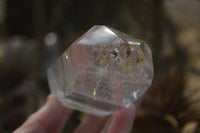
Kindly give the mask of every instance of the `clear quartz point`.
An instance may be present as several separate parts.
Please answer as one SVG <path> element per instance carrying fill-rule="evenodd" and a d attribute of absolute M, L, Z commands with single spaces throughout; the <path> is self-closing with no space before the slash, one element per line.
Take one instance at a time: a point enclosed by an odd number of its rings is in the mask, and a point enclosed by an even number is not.
<path fill-rule="evenodd" d="M 153 68 L 151 50 L 145 42 L 134 38 L 126 34 L 112 28 L 105 26 L 98 25 L 91 28 L 71 45 L 57 60 L 48 70 L 47 74 L 51 92 L 56 95 L 64 106 L 99 116 L 108 115 L 124 108 L 127 108 L 133 104 L 139 97 L 143 95 L 150 86 L 153 78 Z"/>

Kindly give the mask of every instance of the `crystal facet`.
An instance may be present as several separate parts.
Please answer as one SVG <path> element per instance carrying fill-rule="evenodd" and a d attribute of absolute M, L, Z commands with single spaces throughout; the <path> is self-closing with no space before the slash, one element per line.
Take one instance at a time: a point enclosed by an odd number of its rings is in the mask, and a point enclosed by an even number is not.
<path fill-rule="evenodd" d="M 73 43 L 58 59 L 48 70 L 47 74 L 51 92 L 56 95 L 64 106 L 100 116 L 108 115 L 124 108 L 131 106 L 139 97 L 143 95 L 150 86 L 153 78 L 153 68 L 151 51 L 147 44 L 143 41 L 133 38 L 132 37 L 114 29 L 104 26 L 94 26 Z"/>

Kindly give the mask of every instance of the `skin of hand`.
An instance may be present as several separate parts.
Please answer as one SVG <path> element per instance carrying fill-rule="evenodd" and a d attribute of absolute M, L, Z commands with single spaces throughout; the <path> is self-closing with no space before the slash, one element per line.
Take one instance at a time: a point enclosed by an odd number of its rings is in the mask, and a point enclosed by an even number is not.
<path fill-rule="evenodd" d="M 53 95 L 49 95 L 47 99 L 47 101 L 45 105 L 35 113 L 30 116 L 24 124 L 14 131 L 14 133 L 62 133 L 64 127 L 73 111 L 73 110 L 62 106 L 58 99 Z M 119 111 L 112 115 L 104 117 L 99 117 L 89 114 L 87 114 L 75 130 L 74 133 L 129 133 L 132 127 L 133 122 L 136 115 L 136 111 L 143 98 L 142 97 L 136 101 L 132 106 L 126 109 Z"/>

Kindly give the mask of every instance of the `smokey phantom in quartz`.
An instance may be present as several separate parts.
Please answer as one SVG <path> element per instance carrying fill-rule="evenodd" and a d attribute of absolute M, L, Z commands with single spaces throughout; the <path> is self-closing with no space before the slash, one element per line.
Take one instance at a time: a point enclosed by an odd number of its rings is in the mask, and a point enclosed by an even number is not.
<path fill-rule="evenodd" d="M 52 93 L 56 95 L 64 106 L 100 116 L 108 115 L 124 108 L 127 108 L 133 104 L 138 98 L 144 94 L 151 84 L 153 76 L 153 68 L 151 50 L 145 42 L 134 38 L 119 31 L 105 26 L 94 26 L 73 43 L 58 59 L 53 66 L 48 69 L 48 79 L 50 87 Z"/>

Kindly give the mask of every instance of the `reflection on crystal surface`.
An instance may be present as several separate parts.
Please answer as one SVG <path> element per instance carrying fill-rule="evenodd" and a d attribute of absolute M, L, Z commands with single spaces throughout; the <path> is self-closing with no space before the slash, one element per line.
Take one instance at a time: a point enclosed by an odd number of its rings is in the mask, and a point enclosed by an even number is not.
<path fill-rule="evenodd" d="M 53 94 L 57 95 L 63 105 L 89 113 L 101 116 L 110 114 L 124 108 L 131 106 L 148 88 L 151 84 L 153 76 L 153 68 L 151 52 L 148 46 L 145 42 L 135 39 L 130 36 L 111 28 L 104 26 L 94 26 L 76 41 L 64 52 L 53 66 L 48 69 L 48 78 L 50 87 Z"/>

